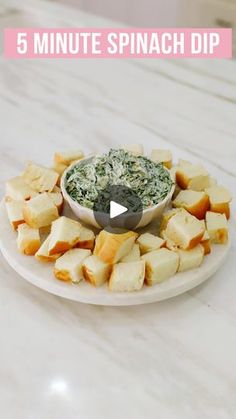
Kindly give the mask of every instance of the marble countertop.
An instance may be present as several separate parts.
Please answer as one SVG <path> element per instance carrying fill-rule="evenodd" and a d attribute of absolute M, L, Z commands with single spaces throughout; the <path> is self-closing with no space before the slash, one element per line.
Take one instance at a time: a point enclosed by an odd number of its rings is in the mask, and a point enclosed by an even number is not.
<path fill-rule="evenodd" d="M 149 419 L 234 419 L 236 407 L 236 334 L 235 223 L 233 220 L 233 245 L 226 263 L 208 282 L 192 291 L 166 302 L 125 308 L 100 307 L 74 303 L 48 294 L 30 285 L 15 273 L 0 255 L 0 299 L 0 412 L 3 419 L 118 419 L 122 418 Z M 236 61 L 184 60 L 173 61 L 149 60 L 31 60 L 7 61 L 0 57 L 0 148 L 1 154 L 0 193 L 4 195 L 4 183 L 6 179 L 18 174 L 28 158 L 50 165 L 54 150 L 81 147 L 86 153 L 129 142 L 140 142 L 149 147 L 171 147 L 175 156 L 203 162 L 209 171 L 236 194 Z M 54 1 L 28 0 L 0 0 L 0 28 L 14 26 L 112 26 L 112 22 L 59 5 Z"/>

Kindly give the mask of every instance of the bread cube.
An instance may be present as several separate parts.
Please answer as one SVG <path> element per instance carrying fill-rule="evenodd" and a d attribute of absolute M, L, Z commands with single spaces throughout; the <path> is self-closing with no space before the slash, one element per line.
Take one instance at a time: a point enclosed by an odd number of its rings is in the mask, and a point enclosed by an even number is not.
<path fill-rule="evenodd" d="M 38 195 L 30 200 L 25 202 L 23 209 L 23 215 L 26 222 L 30 227 L 35 228 L 39 228 L 48 226 L 55 220 L 59 217 L 58 211 L 52 200 L 47 193 L 43 193 Z"/>
<path fill-rule="evenodd" d="M 59 175 L 53 169 L 49 169 L 31 162 L 29 162 L 26 167 L 22 175 L 22 176 L 24 180 L 29 186 L 35 190 L 40 193 L 47 192 L 51 192 L 57 183 Z"/>
<path fill-rule="evenodd" d="M 162 282 L 167 279 L 173 276 L 177 271 L 179 264 L 179 257 L 178 253 L 169 250 L 165 248 L 161 248 L 161 249 L 148 253 L 142 256 L 142 260 L 145 261 L 146 267 L 145 279 L 147 284 L 151 286 Z"/>
<path fill-rule="evenodd" d="M 143 155 L 143 145 L 139 144 L 127 144 L 123 146 L 122 149 L 124 149 L 124 150 L 129 152 L 137 156 L 139 156 Z"/>
<path fill-rule="evenodd" d="M 165 230 L 170 219 L 179 212 L 184 211 L 187 215 L 187 211 L 183 210 L 185 209 L 176 208 L 165 211 L 162 217 L 160 225 L 160 233 L 164 231 L 166 231 Z M 161 236 L 162 238 L 162 235 Z"/>
<path fill-rule="evenodd" d="M 209 197 L 210 203 L 210 211 L 225 214 L 227 219 L 231 218 L 230 217 L 230 205 L 229 205 L 232 199 L 232 195 L 231 194 L 227 189 L 222 186 L 217 186 L 217 185 L 206 189 L 206 193 Z"/>
<path fill-rule="evenodd" d="M 64 200 L 63 201 L 63 196 L 59 187 L 55 186 L 52 192 L 48 193 L 48 195 L 52 200 L 54 204 L 57 208 L 58 209 L 58 213 L 61 214 L 63 210 Z"/>
<path fill-rule="evenodd" d="M 24 201 L 8 200 L 5 202 L 8 218 L 9 220 L 13 229 L 16 230 L 20 224 L 25 223 L 24 219 L 23 214 Z"/>
<path fill-rule="evenodd" d="M 173 206 L 177 208 L 183 208 L 196 217 L 201 220 L 205 219 L 205 215 L 206 213 L 209 209 L 210 205 L 208 195 L 204 192 L 188 190 L 181 190 L 173 202 Z"/>
<path fill-rule="evenodd" d="M 90 282 L 93 286 L 98 287 L 102 285 L 106 282 L 107 282 L 110 276 L 111 270 L 111 265 L 108 264 L 104 262 L 95 255 L 92 255 L 85 259 L 83 263 L 82 268 L 83 274 L 85 279 Z"/>
<path fill-rule="evenodd" d="M 183 250 L 179 249 L 178 251 L 179 259 L 179 263 L 178 272 L 181 272 L 197 268 L 198 267 L 202 264 L 204 257 L 204 250 L 203 246 L 200 244 L 194 248 L 190 250 Z"/>
<path fill-rule="evenodd" d="M 186 165 L 179 167 L 176 173 L 176 181 L 182 190 L 183 189 L 190 189 L 196 191 L 202 191 L 208 187 L 209 185 L 209 175 L 207 171 L 200 165 Z"/>
<path fill-rule="evenodd" d="M 35 254 L 35 256 L 39 261 L 44 262 L 52 262 L 59 258 L 61 255 L 61 253 L 50 255 L 49 252 L 50 234 L 44 241 L 39 249 Z"/>
<path fill-rule="evenodd" d="M 172 217 L 170 219 L 167 225 L 165 232 L 167 237 L 175 243 L 176 245 L 184 250 L 189 250 L 193 248 L 200 243 L 204 234 L 205 230 L 203 225 L 200 220 L 185 211 L 185 212 L 181 211 L 176 214 Z"/>
<path fill-rule="evenodd" d="M 166 168 L 171 169 L 172 165 L 172 154 L 170 150 L 160 149 L 153 149 L 151 153 L 151 160 L 155 162 L 156 163 L 163 163 L 163 164 Z"/>
<path fill-rule="evenodd" d="M 141 253 L 142 254 L 156 250 L 164 246 L 165 242 L 163 239 L 152 234 L 147 232 L 147 233 L 142 234 L 138 237 L 137 242 L 139 245 Z"/>
<path fill-rule="evenodd" d="M 78 242 L 77 241 L 76 247 L 81 248 L 93 250 L 95 241 L 95 236 L 94 232 L 90 229 L 83 226 L 81 226 L 81 229 Z"/>
<path fill-rule="evenodd" d="M 206 225 L 210 238 L 213 243 L 220 244 L 226 244 L 228 241 L 228 228 L 227 219 L 225 215 L 226 214 L 222 214 L 213 212 L 210 212 L 210 211 L 206 213 Z"/>
<path fill-rule="evenodd" d="M 91 251 L 86 249 L 71 249 L 63 255 L 57 259 L 55 265 L 54 270 L 54 274 L 57 279 L 64 281 L 69 281 L 75 283 L 79 283 L 83 278 L 82 266 L 85 259 L 91 255 Z"/>
<path fill-rule="evenodd" d="M 131 231 L 127 231 L 123 233 L 114 233 L 104 230 L 102 230 L 97 237 L 94 252 L 95 256 L 96 255 L 105 262 L 109 264 L 113 264 L 119 262 L 123 258 L 130 253 L 131 250 L 138 235 L 136 232 Z"/>
<path fill-rule="evenodd" d="M 201 220 L 202 224 L 205 229 L 205 230 L 204 234 L 200 243 L 204 250 L 204 255 L 210 254 L 211 252 L 211 242 L 209 234 L 206 228 L 205 220 Z"/>
<path fill-rule="evenodd" d="M 25 224 L 20 224 L 18 227 L 17 246 L 20 252 L 26 255 L 34 255 L 40 247 L 41 243 L 40 242 L 40 238 L 39 231 L 40 230 L 29 227 L 27 224 L 23 223 Z"/>
<path fill-rule="evenodd" d="M 115 292 L 129 292 L 136 291 L 140 290 L 143 286 L 145 274 L 145 262 L 141 260 L 138 261 L 125 263 L 119 263 L 113 266 L 112 273 L 109 282 L 109 290 Z"/>
<path fill-rule="evenodd" d="M 139 260 L 140 260 L 140 249 L 139 244 L 135 243 L 133 246 L 133 247 L 129 254 L 122 258 L 121 261 L 122 262 L 133 262 Z"/>
<path fill-rule="evenodd" d="M 21 176 L 18 176 L 13 178 L 6 182 L 6 197 L 17 201 L 24 200 L 28 200 L 36 196 L 37 192 L 30 187 L 24 180 Z"/>
<path fill-rule="evenodd" d="M 179 248 L 178 247 L 171 239 L 170 240 L 166 234 L 165 229 L 162 233 L 162 235 L 165 245 L 164 243 L 164 247 L 170 250 L 175 251 Z"/>
<path fill-rule="evenodd" d="M 68 166 L 73 162 L 81 159 L 84 157 L 84 153 L 80 150 L 71 150 L 73 151 L 65 152 L 56 152 L 54 156 L 54 161 L 55 165 L 63 165 Z"/>
<path fill-rule="evenodd" d="M 72 248 L 78 243 L 81 231 L 81 227 L 82 227 L 80 223 L 65 216 L 62 216 L 52 223 L 50 238 L 49 247 L 49 255 L 55 255 L 53 254 L 63 253 Z"/>

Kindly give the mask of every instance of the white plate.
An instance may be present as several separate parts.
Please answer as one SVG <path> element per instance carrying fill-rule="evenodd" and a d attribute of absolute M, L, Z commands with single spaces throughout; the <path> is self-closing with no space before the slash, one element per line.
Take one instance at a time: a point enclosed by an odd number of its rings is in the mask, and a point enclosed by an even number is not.
<path fill-rule="evenodd" d="M 62 282 L 54 278 L 53 271 L 53 264 L 49 263 L 41 263 L 33 257 L 23 255 L 18 252 L 16 244 L 16 234 L 11 228 L 7 216 L 4 202 L 2 201 L 0 205 L 0 248 L 4 256 L 13 269 L 25 279 L 36 286 L 48 292 L 68 299 L 91 304 L 116 306 L 141 304 L 164 300 L 183 293 L 193 288 L 202 283 L 216 272 L 225 260 L 231 244 L 225 245 L 217 245 L 213 246 L 212 253 L 205 258 L 203 264 L 199 268 L 186 272 L 177 274 L 173 277 L 158 285 L 151 287 L 144 286 L 141 291 L 130 293 L 112 293 L 104 286 L 96 289 L 86 282 L 82 282 L 77 285 Z"/>

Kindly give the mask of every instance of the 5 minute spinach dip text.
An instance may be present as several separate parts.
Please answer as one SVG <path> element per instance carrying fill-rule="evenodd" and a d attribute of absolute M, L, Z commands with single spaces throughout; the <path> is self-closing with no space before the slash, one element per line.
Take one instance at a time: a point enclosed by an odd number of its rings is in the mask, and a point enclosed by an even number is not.
<path fill-rule="evenodd" d="M 143 209 L 146 209 L 161 202 L 167 196 L 171 189 L 173 184 L 170 175 L 167 170 L 163 167 L 162 163 L 156 163 L 145 157 L 141 156 L 135 156 L 127 151 L 111 149 L 108 153 L 94 157 L 90 160 L 79 163 L 72 168 L 67 174 L 65 180 L 65 185 L 67 192 L 71 197 L 75 201 L 81 205 L 88 208 L 93 209 L 94 203 L 100 193 L 106 188 L 113 185 L 121 185 L 132 189 L 142 201 Z"/>

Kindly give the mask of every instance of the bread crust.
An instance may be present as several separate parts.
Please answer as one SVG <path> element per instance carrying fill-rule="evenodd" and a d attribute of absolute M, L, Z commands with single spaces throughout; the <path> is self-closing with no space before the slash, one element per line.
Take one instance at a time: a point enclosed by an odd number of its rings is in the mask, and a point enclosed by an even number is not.
<path fill-rule="evenodd" d="M 41 245 L 39 240 L 31 240 L 26 244 L 24 243 L 20 250 L 21 252 L 22 253 L 26 255 L 31 256 L 35 255 L 35 253 L 39 250 L 40 246 Z"/>
<path fill-rule="evenodd" d="M 230 217 L 230 204 L 228 203 L 221 203 L 219 204 L 211 204 L 210 207 L 210 211 L 218 213 L 225 214 L 227 219 L 231 218 Z"/>
<path fill-rule="evenodd" d="M 79 239 L 79 236 L 71 243 L 64 241 L 60 241 L 56 242 L 55 246 L 51 249 L 50 248 L 49 254 L 50 256 L 53 255 L 60 253 L 64 253 L 68 250 L 69 250 L 75 246 Z"/>
<path fill-rule="evenodd" d="M 24 219 L 22 220 L 12 221 L 11 224 L 14 230 L 17 230 L 19 226 L 20 225 L 26 222 L 25 221 Z"/>
<path fill-rule="evenodd" d="M 177 170 L 176 175 L 176 181 L 180 188 L 184 190 L 188 188 L 189 181 L 188 177 L 186 177 L 182 171 Z"/>
<path fill-rule="evenodd" d="M 188 247 L 183 250 L 190 250 L 197 246 L 199 244 L 200 244 L 201 241 L 204 235 L 204 231 L 203 233 L 200 233 L 192 239 L 189 243 Z"/>
<path fill-rule="evenodd" d="M 211 243 L 210 239 L 205 240 L 201 241 L 201 243 L 200 243 L 202 246 L 204 250 L 204 255 L 206 255 L 211 253 Z"/>
<path fill-rule="evenodd" d="M 209 210 L 210 206 L 210 203 L 209 198 L 206 194 L 194 205 L 189 205 L 185 204 L 181 205 L 176 204 L 173 200 L 173 206 L 177 208 L 183 208 L 191 214 L 200 220 L 205 219 L 206 212 Z"/>
<path fill-rule="evenodd" d="M 72 279 L 68 270 L 59 270 L 55 268 L 54 269 L 54 274 L 56 278 L 62 281 L 67 282 L 72 282 Z"/>
<path fill-rule="evenodd" d="M 86 249 L 91 250 L 93 250 L 94 249 L 95 239 L 90 239 L 92 240 L 88 240 L 80 241 L 78 242 L 75 247 L 78 248 Z"/>

